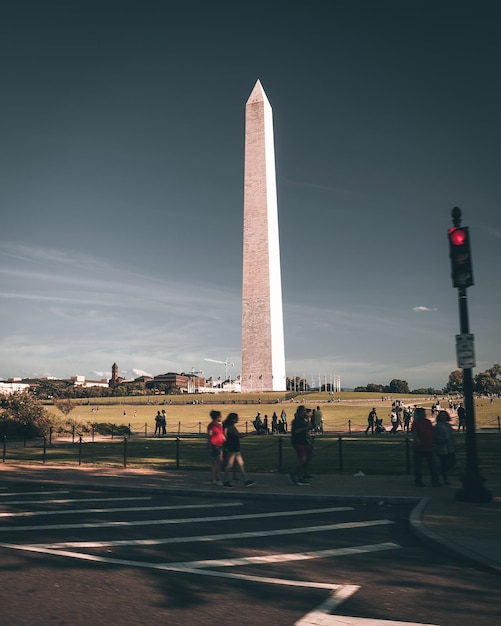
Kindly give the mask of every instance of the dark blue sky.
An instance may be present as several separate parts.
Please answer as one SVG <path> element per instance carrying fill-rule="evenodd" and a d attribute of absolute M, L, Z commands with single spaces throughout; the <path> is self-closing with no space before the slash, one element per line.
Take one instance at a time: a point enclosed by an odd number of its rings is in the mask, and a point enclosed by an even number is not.
<path fill-rule="evenodd" d="M 274 111 L 287 373 L 303 376 L 340 375 L 344 386 L 406 378 L 411 386 L 443 386 L 455 364 L 454 336 L 458 331 L 457 295 L 451 284 L 446 233 L 454 205 L 463 208 L 463 221 L 471 230 L 476 285 L 469 290 L 471 331 L 475 333 L 478 372 L 501 360 L 499 275 L 501 270 L 500 155 L 501 4 L 493 1 L 333 1 L 203 2 L 4 0 L 0 9 L 1 99 L 0 203 L 2 210 L 0 237 L 0 377 L 46 374 L 60 376 L 109 372 L 113 360 L 125 371 L 156 373 L 194 369 L 218 376 L 225 370 L 205 358 L 234 362 L 233 375 L 239 374 L 244 123 L 245 103 L 259 77 Z"/>

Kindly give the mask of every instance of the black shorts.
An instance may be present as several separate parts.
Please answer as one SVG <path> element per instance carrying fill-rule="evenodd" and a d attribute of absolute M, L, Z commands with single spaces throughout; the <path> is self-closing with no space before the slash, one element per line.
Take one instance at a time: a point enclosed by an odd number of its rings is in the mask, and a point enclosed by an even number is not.
<path fill-rule="evenodd" d="M 218 446 L 211 444 L 210 447 L 210 456 L 213 458 L 217 458 L 222 456 L 222 446 Z"/>

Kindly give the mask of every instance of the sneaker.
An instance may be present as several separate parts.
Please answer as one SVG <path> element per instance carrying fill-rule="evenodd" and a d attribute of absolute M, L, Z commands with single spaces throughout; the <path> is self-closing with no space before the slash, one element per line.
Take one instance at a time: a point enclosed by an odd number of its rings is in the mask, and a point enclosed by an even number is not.
<path fill-rule="evenodd" d="M 289 482 L 293 485 L 297 485 L 297 476 L 293 473 L 292 472 L 288 474 L 288 476 Z"/>
<path fill-rule="evenodd" d="M 214 480 L 213 483 L 214 485 L 219 486 L 223 486 L 223 482 L 220 480 Z"/>
<path fill-rule="evenodd" d="M 256 482 L 252 480 L 248 480 L 244 482 L 244 486 L 247 487 L 255 486 Z"/>
<path fill-rule="evenodd" d="M 296 483 L 297 485 L 302 486 L 309 486 L 311 483 L 307 480 L 304 478 L 302 479 L 298 479 Z"/>
<path fill-rule="evenodd" d="M 223 488 L 233 488 L 233 486 L 229 481 L 228 483 L 227 481 L 222 483 Z"/>

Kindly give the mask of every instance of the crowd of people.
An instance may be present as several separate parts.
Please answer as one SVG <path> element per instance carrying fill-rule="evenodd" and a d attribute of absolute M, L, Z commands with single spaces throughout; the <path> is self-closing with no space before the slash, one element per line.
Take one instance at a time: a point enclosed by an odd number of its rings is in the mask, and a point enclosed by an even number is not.
<path fill-rule="evenodd" d="M 389 432 L 395 434 L 400 428 L 405 432 L 411 432 L 413 436 L 414 468 L 415 486 L 424 486 L 422 475 L 423 462 L 426 462 L 431 478 L 433 486 L 441 486 L 440 477 L 444 484 L 449 484 L 449 471 L 456 465 L 454 432 L 451 423 L 450 412 L 441 408 L 439 403 L 434 404 L 431 409 L 431 415 L 436 419 L 435 426 L 426 416 L 426 410 L 421 407 L 402 406 L 399 400 L 392 404 L 390 415 L 391 428 Z M 376 434 L 387 431 L 378 415 L 374 406 L 369 413 L 367 420 L 368 424 L 364 434 Z M 465 430 L 465 411 L 461 402 L 449 409 L 456 410 L 458 417 L 458 431 Z"/>
<path fill-rule="evenodd" d="M 456 464 L 454 433 L 449 412 L 438 407 L 432 413 L 435 417 L 435 426 L 426 415 L 426 409 L 421 407 L 405 407 L 396 402 L 392 407 L 390 418 L 392 424 L 391 433 L 396 433 L 399 427 L 406 432 L 412 433 L 414 457 L 414 477 L 416 486 L 425 486 L 423 479 L 423 466 L 426 462 L 433 486 L 438 487 L 444 484 L 449 484 L 449 473 Z M 211 421 L 207 427 L 208 445 L 212 460 L 211 473 L 211 482 L 216 485 L 232 489 L 234 481 L 241 481 L 246 488 L 256 483 L 247 476 L 239 442 L 245 435 L 239 431 L 237 426 L 239 418 L 237 413 L 231 412 L 223 422 L 221 411 L 214 410 L 210 413 Z M 299 486 L 308 485 L 313 477 L 307 472 L 312 459 L 314 435 L 323 432 L 322 412 L 319 406 L 314 409 L 299 405 L 290 426 L 291 443 L 296 454 L 297 462 L 295 469 L 289 473 L 288 478 L 291 483 Z M 272 417 L 270 430 L 267 415 L 263 417 L 259 411 L 252 423 L 257 434 L 271 434 L 288 432 L 287 418 L 284 409 L 279 418 L 275 412 Z M 368 414 L 368 425 L 364 434 L 384 432 L 383 420 L 379 418 L 375 406 Z M 464 409 L 461 403 L 457 408 L 458 419 L 461 413 L 464 423 Z"/>
<path fill-rule="evenodd" d="M 240 481 L 247 487 L 255 485 L 255 481 L 248 478 L 241 450 L 241 439 L 246 435 L 240 432 L 237 426 L 239 419 L 238 414 L 233 412 L 229 413 L 224 422 L 220 410 L 212 410 L 210 414 L 211 420 L 207 427 L 207 443 L 212 460 L 211 469 L 211 482 L 215 485 L 227 488 L 234 487 L 233 482 Z M 310 485 L 309 480 L 313 477 L 306 471 L 313 455 L 313 443 L 312 434 L 323 432 L 323 426 L 322 413 L 319 406 L 313 410 L 301 405 L 296 410 L 290 428 L 291 442 L 297 456 L 297 465 L 294 471 L 289 474 L 289 481 L 295 485 Z M 279 418 L 274 412 L 269 431 L 267 415 L 262 418 L 259 411 L 253 422 L 257 434 L 284 433 L 288 432 L 287 417 L 284 409 Z"/>

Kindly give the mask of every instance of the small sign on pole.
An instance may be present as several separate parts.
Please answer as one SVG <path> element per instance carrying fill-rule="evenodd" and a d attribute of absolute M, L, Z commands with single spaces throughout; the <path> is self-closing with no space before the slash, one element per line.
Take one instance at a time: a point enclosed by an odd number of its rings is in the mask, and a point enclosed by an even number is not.
<path fill-rule="evenodd" d="M 471 369 L 475 367 L 474 342 L 474 336 L 471 332 L 462 334 L 456 335 L 456 342 L 457 364 L 458 368 L 465 369 Z"/>

